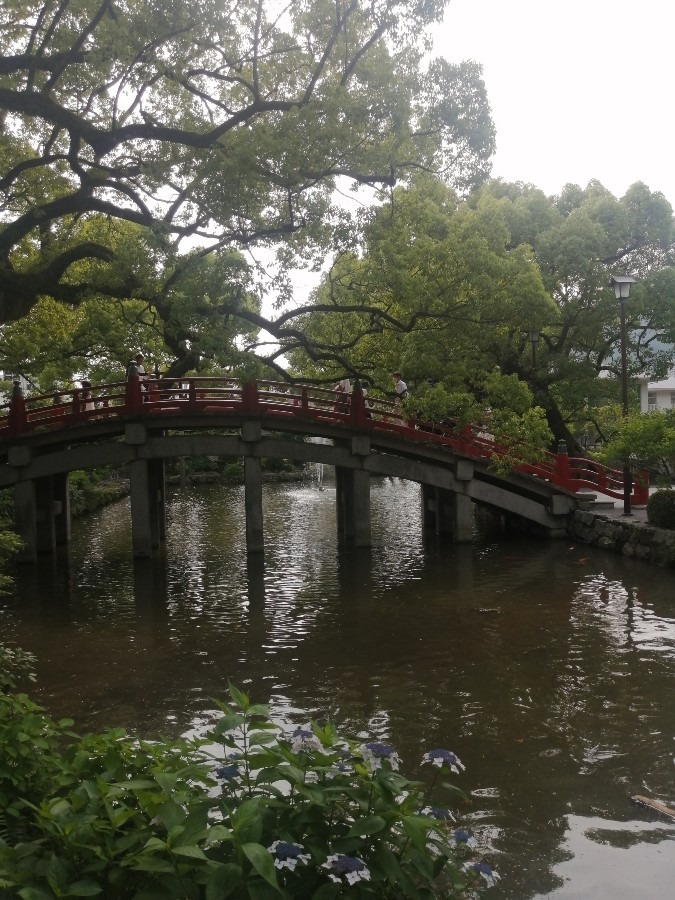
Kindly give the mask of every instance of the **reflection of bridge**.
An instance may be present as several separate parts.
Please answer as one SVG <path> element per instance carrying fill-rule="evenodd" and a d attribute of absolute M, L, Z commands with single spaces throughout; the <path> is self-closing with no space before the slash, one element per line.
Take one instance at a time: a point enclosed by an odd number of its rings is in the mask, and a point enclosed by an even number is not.
<path fill-rule="evenodd" d="M 623 497 L 622 473 L 583 459 L 570 459 L 566 453 L 550 454 L 539 464 L 525 465 L 508 475 L 498 475 L 490 462 L 506 452 L 488 436 L 469 427 L 461 429 L 405 420 L 392 402 L 364 398 L 358 387 L 342 406 L 333 390 L 268 382 L 243 384 L 223 378 L 192 378 L 174 381 L 132 378 L 128 382 L 108 384 L 63 395 L 24 398 L 20 391 L 0 411 L 0 487 L 13 487 L 17 529 L 27 545 L 23 558 L 30 560 L 70 538 L 68 474 L 72 470 L 108 465 L 127 465 L 130 477 L 133 549 L 136 556 L 149 556 L 165 535 L 165 459 L 203 455 L 244 458 L 247 545 L 250 552 L 263 550 L 261 458 L 281 458 L 335 465 L 338 535 L 361 547 L 370 545 L 370 475 L 390 475 L 421 483 L 425 524 L 462 542 L 472 538 L 472 502 L 493 508 L 503 516 L 529 521 L 552 536 L 565 534 L 566 516 L 578 505 L 574 492 L 587 487 L 617 498 Z M 646 487 L 633 486 L 634 503 L 646 503 Z M 301 441 L 308 434 L 331 439 L 330 444 Z"/>

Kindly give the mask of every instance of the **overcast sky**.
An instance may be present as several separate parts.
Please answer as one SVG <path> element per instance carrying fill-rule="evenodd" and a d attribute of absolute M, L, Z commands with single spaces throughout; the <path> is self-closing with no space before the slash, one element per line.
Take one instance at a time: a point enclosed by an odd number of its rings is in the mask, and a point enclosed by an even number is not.
<path fill-rule="evenodd" d="M 675 208 L 675 172 L 673 91 L 675 80 L 675 9 L 668 0 L 567 0 L 557 3 L 545 0 L 451 0 L 443 26 L 437 29 L 436 52 L 453 62 L 471 58 L 481 63 L 497 133 L 497 148 L 492 175 L 533 184 L 554 195 L 569 181 L 584 186 L 594 177 L 618 197 L 637 180 L 663 193 Z"/>

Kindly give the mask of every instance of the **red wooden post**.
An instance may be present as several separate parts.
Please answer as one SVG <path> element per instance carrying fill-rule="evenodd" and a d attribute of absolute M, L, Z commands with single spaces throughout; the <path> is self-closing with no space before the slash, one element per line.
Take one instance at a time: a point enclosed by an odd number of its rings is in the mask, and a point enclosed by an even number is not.
<path fill-rule="evenodd" d="M 190 379 L 188 383 L 188 405 L 190 409 L 195 409 L 197 405 L 197 399 L 196 388 L 194 380 Z"/>
<path fill-rule="evenodd" d="M 633 503 L 636 505 L 646 505 L 649 499 L 649 469 L 641 469 L 636 475 L 634 483 Z"/>
<path fill-rule="evenodd" d="M 76 421 L 83 418 L 83 405 L 81 402 L 80 393 L 80 389 L 74 389 L 71 404 L 71 416 L 74 421 Z"/>
<path fill-rule="evenodd" d="M 141 413 L 142 409 L 142 396 L 141 381 L 138 374 L 131 374 L 127 380 L 125 398 L 125 415 L 137 415 Z M 74 396 L 78 395 L 76 391 Z"/>
<path fill-rule="evenodd" d="M 571 482 L 569 458 L 567 448 L 565 441 L 559 441 L 554 474 L 554 481 L 559 486 L 567 489 L 571 489 Z"/>
<path fill-rule="evenodd" d="M 15 434 L 19 434 L 25 432 L 28 426 L 25 398 L 19 381 L 14 382 L 10 403 L 9 420 L 10 433 Z"/>
<path fill-rule="evenodd" d="M 307 387 L 302 386 L 301 395 L 301 407 L 303 412 L 305 413 L 309 411 L 309 400 Z"/>
<path fill-rule="evenodd" d="M 365 408 L 365 401 L 360 383 L 356 382 L 353 388 L 351 396 L 351 415 L 352 423 L 358 427 L 363 427 L 366 421 Z"/>
<path fill-rule="evenodd" d="M 245 411 L 252 412 L 257 412 L 259 407 L 259 394 L 256 380 L 242 384 L 242 404 Z"/>

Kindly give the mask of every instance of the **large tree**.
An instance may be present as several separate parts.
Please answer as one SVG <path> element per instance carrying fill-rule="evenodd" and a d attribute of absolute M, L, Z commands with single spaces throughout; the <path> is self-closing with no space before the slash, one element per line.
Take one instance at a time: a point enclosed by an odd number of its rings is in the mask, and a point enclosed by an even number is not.
<path fill-rule="evenodd" d="M 619 308 L 609 284 L 610 273 L 633 274 L 637 281 L 627 306 L 629 374 L 662 375 L 675 361 L 675 270 L 672 266 L 673 214 L 665 198 L 637 183 L 619 200 L 594 181 L 585 190 L 568 185 L 558 197 L 548 197 L 530 185 L 488 182 L 462 203 L 438 181 L 425 176 L 408 189 L 395 190 L 391 202 L 370 217 L 362 253 L 338 258 L 319 290 L 314 310 L 303 320 L 306 347 L 291 352 L 301 373 L 335 375 L 341 367 L 386 386 L 387 372 L 400 367 L 421 393 L 427 395 L 426 378 L 443 382 L 445 396 L 434 390 L 434 404 L 451 402 L 474 413 L 493 403 L 486 386 L 495 386 L 495 370 L 528 386 L 535 403 L 545 411 L 552 434 L 580 452 L 575 434 L 619 396 L 620 352 Z M 351 306 L 350 316 L 334 317 L 333 310 Z"/>
<path fill-rule="evenodd" d="M 532 247 L 545 286 L 557 310 L 553 317 L 536 323 L 540 338 L 536 348 L 536 364 L 528 366 L 522 356 L 500 358 L 502 370 L 516 373 L 530 384 L 538 403 L 546 409 L 549 423 L 557 438 L 568 440 L 571 448 L 581 451 L 575 433 L 597 421 L 596 437 L 603 439 L 603 430 L 595 411 L 620 398 L 620 310 L 609 282 L 611 274 L 630 275 L 638 279 L 626 304 L 628 375 L 661 378 L 675 362 L 675 270 L 673 210 L 663 195 L 639 183 L 632 185 L 622 198 L 616 198 L 596 180 L 583 189 L 568 184 L 558 196 L 548 197 L 530 185 L 491 182 L 478 192 L 478 203 L 487 196 L 498 200 L 511 234 L 510 245 L 513 249 L 524 242 Z"/>
<path fill-rule="evenodd" d="M 43 296 L 73 306 L 93 297 L 148 303 L 164 322 L 177 320 L 174 311 L 176 284 L 199 269 L 199 259 L 235 248 L 283 246 L 282 263 L 322 260 L 326 246 L 348 239 L 348 217 L 335 198 L 336 180 L 387 188 L 421 168 L 437 172 L 465 190 L 485 177 L 495 138 L 478 65 L 450 65 L 439 58 L 425 64 L 425 29 L 443 15 L 445 0 L 418 3 L 413 0 L 291 0 L 286 5 L 254 0 L 230 4 L 215 0 L 186 4 L 165 0 L 58 0 L 43 3 L 1 0 L 0 31 L 4 51 L 0 71 L 0 322 L 12 322 L 26 315 Z M 289 327 L 288 316 L 277 325 L 227 291 L 210 305 L 221 313 L 281 337 Z M 141 260 L 121 253 L 114 221 L 140 228 L 146 252 Z M 182 335 L 170 349 L 188 365 L 194 363 L 193 343 Z"/>

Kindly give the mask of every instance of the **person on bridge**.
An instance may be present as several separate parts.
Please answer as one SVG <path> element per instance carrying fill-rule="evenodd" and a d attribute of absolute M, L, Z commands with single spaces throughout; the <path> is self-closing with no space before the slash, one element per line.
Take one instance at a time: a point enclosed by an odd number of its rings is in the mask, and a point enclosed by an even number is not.
<path fill-rule="evenodd" d="M 334 411 L 339 412 L 346 412 L 349 402 L 349 396 L 351 392 L 351 384 L 349 378 L 346 377 L 337 382 L 333 389 L 337 394 Z"/>
<path fill-rule="evenodd" d="M 84 380 L 82 383 L 82 391 L 81 398 L 83 402 L 82 410 L 86 411 L 92 411 L 95 409 L 95 405 L 91 391 L 91 382 Z"/>
<path fill-rule="evenodd" d="M 409 395 L 407 384 L 402 380 L 400 371 L 395 371 L 391 374 L 394 381 L 394 388 L 397 395 L 397 399 L 401 400 L 405 400 Z"/>
<path fill-rule="evenodd" d="M 138 376 L 140 381 L 141 389 L 144 393 L 143 399 L 146 400 L 147 386 L 147 374 L 144 365 L 144 356 L 140 351 L 134 359 Z"/>

